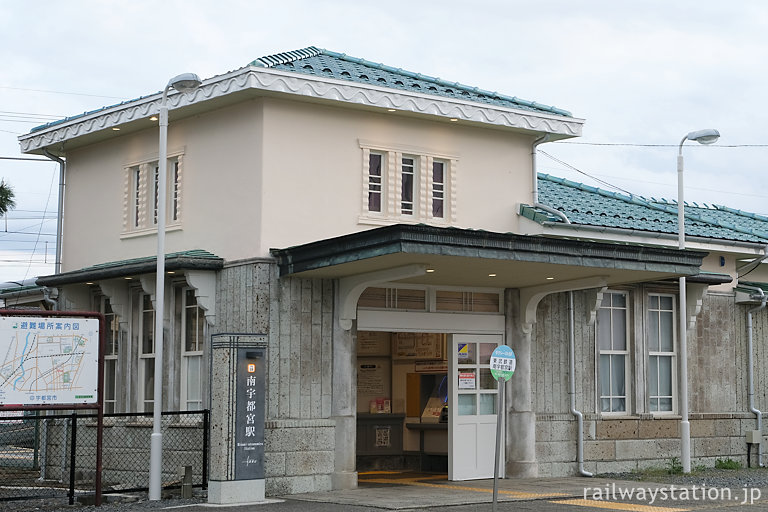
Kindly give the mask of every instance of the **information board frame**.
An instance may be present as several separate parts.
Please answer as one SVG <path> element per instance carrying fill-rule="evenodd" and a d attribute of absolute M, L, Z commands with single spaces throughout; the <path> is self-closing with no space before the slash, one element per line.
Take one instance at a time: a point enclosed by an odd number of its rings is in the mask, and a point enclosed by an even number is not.
<path fill-rule="evenodd" d="M 84 409 L 97 411 L 97 430 L 95 488 L 95 505 L 101 505 L 102 499 L 102 486 L 103 456 L 102 450 L 103 440 L 103 409 L 104 365 L 106 318 L 102 313 L 95 312 L 14 309 L 0 309 L 0 317 L 24 317 L 49 318 L 67 318 L 71 319 L 82 318 L 97 319 L 99 324 L 97 383 L 97 399 L 95 403 L 53 403 L 34 405 L 0 405 L 0 411 L 55 410 L 77 410 Z"/>

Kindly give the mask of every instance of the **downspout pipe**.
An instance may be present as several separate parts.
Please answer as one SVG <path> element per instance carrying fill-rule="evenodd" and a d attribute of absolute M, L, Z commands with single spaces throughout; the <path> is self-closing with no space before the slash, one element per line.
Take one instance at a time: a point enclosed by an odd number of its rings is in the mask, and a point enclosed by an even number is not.
<path fill-rule="evenodd" d="M 59 163 L 59 186 L 58 201 L 57 224 L 56 247 L 56 251 L 54 273 L 57 274 L 61 273 L 62 249 L 63 227 L 63 212 L 64 198 L 66 161 L 49 152 L 47 148 L 43 150 L 46 157 Z"/>
<path fill-rule="evenodd" d="M 540 144 L 548 142 L 552 140 L 550 133 L 547 133 L 533 141 L 531 152 L 532 170 L 532 202 L 534 207 L 552 214 L 561 219 L 566 224 L 572 224 L 564 213 L 546 205 L 539 203 L 538 192 L 538 180 L 537 157 L 537 148 Z"/>
<path fill-rule="evenodd" d="M 589 472 L 584 469 L 584 460 L 583 453 L 584 449 L 583 432 L 583 416 L 581 412 L 576 409 L 575 386 L 575 329 L 574 306 L 573 291 L 568 291 L 569 343 L 569 362 L 570 366 L 569 379 L 570 413 L 576 417 L 577 421 L 577 459 L 579 472 L 581 476 L 588 477 L 592 477 L 593 473 Z"/>
<path fill-rule="evenodd" d="M 747 350 L 748 362 L 748 395 L 749 409 L 756 417 L 756 429 L 762 433 L 762 412 L 755 407 L 754 402 L 754 380 L 753 357 L 753 313 L 757 312 L 765 308 L 768 301 L 768 297 L 761 288 L 755 287 L 740 285 L 741 288 L 745 288 L 757 291 L 761 304 L 747 311 L 748 346 Z M 758 466 L 762 468 L 762 446 L 758 451 Z"/>

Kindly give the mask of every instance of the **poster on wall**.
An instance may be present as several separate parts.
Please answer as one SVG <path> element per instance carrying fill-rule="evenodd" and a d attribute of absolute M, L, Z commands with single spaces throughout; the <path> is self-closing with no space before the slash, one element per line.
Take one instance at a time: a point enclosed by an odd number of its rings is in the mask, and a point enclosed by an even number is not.
<path fill-rule="evenodd" d="M 445 335 L 437 333 L 396 333 L 394 340 L 394 347 L 393 358 L 398 359 L 445 359 Z"/>
<path fill-rule="evenodd" d="M 358 412 L 375 413 L 391 413 L 391 361 L 387 358 L 381 358 L 367 357 L 358 359 L 357 378 L 357 388 L 358 393 L 357 406 Z"/>
<path fill-rule="evenodd" d="M 358 356 L 389 356 L 391 351 L 390 333 L 379 331 L 359 331 L 357 334 L 357 352 Z"/>

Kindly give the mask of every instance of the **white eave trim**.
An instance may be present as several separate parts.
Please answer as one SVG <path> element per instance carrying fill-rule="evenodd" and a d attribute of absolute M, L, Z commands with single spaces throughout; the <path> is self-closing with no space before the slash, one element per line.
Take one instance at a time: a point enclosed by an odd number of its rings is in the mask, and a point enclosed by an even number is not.
<path fill-rule="evenodd" d="M 678 248 L 678 239 L 677 234 L 657 233 L 630 229 L 593 227 L 573 224 L 568 225 L 553 223 L 540 224 L 525 217 L 520 216 L 520 234 L 564 238 L 571 238 L 654 246 Z M 699 250 L 713 252 L 738 253 L 753 256 L 762 256 L 765 249 L 765 244 L 737 241 L 723 241 L 698 237 L 686 236 L 686 248 L 693 250 Z"/>
<path fill-rule="evenodd" d="M 396 91 L 378 86 L 319 77 L 260 67 L 250 66 L 205 80 L 201 87 L 192 93 L 172 94 L 168 97 L 168 108 L 172 110 L 237 92 L 253 89 L 342 102 L 435 116 L 462 121 L 470 121 L 496 126 L 559 135 L 563 138 L 580 136 L 584 120 L 576 118 L 490 105 L 406 91 Z M 112 128 L 128 122 L 145 118 L 158 113 L 162 92 L 69 120 L 38 131 L 20 136 L 19 140 L 22 153 L 27 153 L 95 132 Z"/>

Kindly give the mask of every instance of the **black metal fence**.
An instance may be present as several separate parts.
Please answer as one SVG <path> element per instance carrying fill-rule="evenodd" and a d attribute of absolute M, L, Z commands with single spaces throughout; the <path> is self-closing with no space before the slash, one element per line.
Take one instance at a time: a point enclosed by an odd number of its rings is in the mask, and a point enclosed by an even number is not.
<path fill-rule="evenodd" d="M 40 498 L 69 498 L 69 504 L 73 503 L 77 495 L 95 495 L 97 414 L 74 411 L 70 414 L 43 414 L 36 412 L 17 417 L 0 417 L 0 501 Z M 102 494 L 148 490 L 149 478 L 150 442 L 152 430 L 152 413 L 104 414 L 102 457 Z M 180 487 L 181 476 L 188 465 L 192 468 L 193 486 L 207 488 L 209 411 L 162 412 L 163 455 L 162 488 Z"/>

